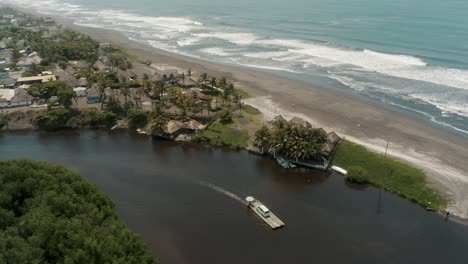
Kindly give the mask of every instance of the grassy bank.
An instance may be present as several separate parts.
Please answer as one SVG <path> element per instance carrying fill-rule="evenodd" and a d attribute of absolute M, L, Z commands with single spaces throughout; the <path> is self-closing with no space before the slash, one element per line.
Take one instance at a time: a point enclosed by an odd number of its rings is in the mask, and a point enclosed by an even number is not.
<path fill-rule="evenodd" d="M 236 149 L 245 148 L 247 145 L 249 138 L 247 132 L 239 128 L 235 127 L 237 124 L 224 124 L 217 120 L 209 125 L 208 128 L 194 138 L 194 141 L 199 142 L 206 142 L 215 146 L 222 147 L 227 147 Z"/>
<path fill-rule="evenodd" d="M 430 188 L 428 185 L 425 173 L 421 170 L 405 163 L 396 160 L 391 158 L 385 158 L 384 155 L 375 153 L 368 150 L 362 146 L 352 143 L 348 141 L 344 141 L 340 146 L 334 158 L 333 163 L 338 166 L 348 169 L 353 166 L 359 166 L 367 170 L 368 174 L 368 181 L 375 186 L 398 194 L 426 207 L 430 207 L 436 210 L 441 211 L 445 209 L 448 204 L 448 200 Z"/>

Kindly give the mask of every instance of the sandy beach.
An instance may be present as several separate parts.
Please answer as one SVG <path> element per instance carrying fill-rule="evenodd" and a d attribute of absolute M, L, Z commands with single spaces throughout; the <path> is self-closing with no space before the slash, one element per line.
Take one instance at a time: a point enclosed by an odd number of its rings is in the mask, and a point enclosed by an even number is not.
<path fill-rule="evenodd" d="M 365 146 L 377 152 L 384 152 L 388 138 L 390 140 L 389 155 L 408 162 L 422 169 L 426 172 L 433 187 L 450 197 L 454 202 L 448 207 L 451 213 L 462 218 L 468 218 L 468 176 L 465 171 L 465 167 L 468 160 L 468 140 L 458 135 L 436 127 L 417 119 L 344 93 L 340 93 L 300 81 L 276 76 L 272 74 L 254 69 L 213 63 L 194 58 L 166 52 L 141 43 L 130 40 L 122 34 L 116 31 L 78 26 L 71 21 L 58 17 L 54 17 L 57 21 L 68 27 L 87 34 L 101 42 L 110 42 L 124 47 L 131 53 L 143 60 L 151 60 L 154 68 L 165 69 L 191 69 L 195 79 L 203 72 L 219 77 L 224 76 L 233 81 L 240 87 L 255 96 L 244 101 L 256 107 L 264 113 L 266 120 L 280 114 L 287 118 L 298 116 L 307 120 L 315 126 L 336 131 L 347 139 Z M 135 71 L 145 69 L 144 65 L 135 65 Z"/>

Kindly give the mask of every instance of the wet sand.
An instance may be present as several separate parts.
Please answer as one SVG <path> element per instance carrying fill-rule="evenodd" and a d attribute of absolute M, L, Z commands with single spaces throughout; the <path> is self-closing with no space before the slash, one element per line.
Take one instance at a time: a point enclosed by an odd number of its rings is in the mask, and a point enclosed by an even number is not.
<path fill-rule="evenodd" d="M 306 119 L 316 126 L 323 127 L 329 130 L 334 130 L 348 139 L 361 144 L 374 151 L 383 152 L 388 138 L 390 138 L 389 155 L 411 163 L 427 172 L 431 185 L 442 193 L 454 193 L 451 198 L 454 202 L 449 209 L 453 215 L 457 215 L 463 218 L 468 218 L 468 175 L 465 171 L 468 158 L 468 139 L 456 134 L 434 126 L 423 121 L 348 94 L 335 91 L 300 81 L 278 76 L 251 68 L 217 64 L 177 54 L 170 53 L 130 40 L 122 34 L 116 31 L 78 26 L 68 20 L 55 16 L 56 20 L 66 26 L 85 33 L 102 42 L 110 42 L 123 46 L 131 53 L 144 60 L 151 60 L 155 66 L 170 68 L 191 69 L 196 79 L 203 71 L 218 77 L 224 76 L 236 83 L 255 97 L 245 101 L 262 110 L 267 118 L 273 117 L 275 113 L 289 117 L 297 115 Z"/>

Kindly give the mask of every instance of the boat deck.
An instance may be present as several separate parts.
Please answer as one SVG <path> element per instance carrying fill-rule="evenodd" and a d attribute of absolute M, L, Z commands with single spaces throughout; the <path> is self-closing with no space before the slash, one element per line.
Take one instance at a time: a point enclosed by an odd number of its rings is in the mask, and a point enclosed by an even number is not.
<path fill-rule="evenodd" d="M 273 229 L 276 229 L 285 226 L 284 222 L 281 221 L 277 216 L 270 212 L 270 216 L 266 218 L 261 214 L 257 211 L 257 207 L 261 206 L 263 204 L 258 201 L 254 200 L 256 201 L 251 202 L 248 206 L 263 220 Z"/>

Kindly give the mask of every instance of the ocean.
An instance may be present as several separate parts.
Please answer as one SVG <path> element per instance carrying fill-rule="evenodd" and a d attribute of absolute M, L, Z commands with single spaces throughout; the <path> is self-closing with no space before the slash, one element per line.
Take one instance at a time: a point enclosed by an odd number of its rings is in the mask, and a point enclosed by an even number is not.
<path fill-rule="evenodd" d="M 119 30 L 134 40 L 168 51 L 216 62 L 252 67 L 306 81 L 324 88 L 347 92 L 387 107 L 419 118 L 438 126 L 468 137 L 468 15 L 468 1 L 456 0 L 395 0 L 391 1 L 365 0 L 292 0 L 288 1 L 272 0 L 244 0 L 230 1 L 196 0 L 187 1 L 177 0 L 165 1 L 151 0 L 0 0 L 0 2 L 27 6 L 39 11 L 74 19 L 78 25 Z"/>

